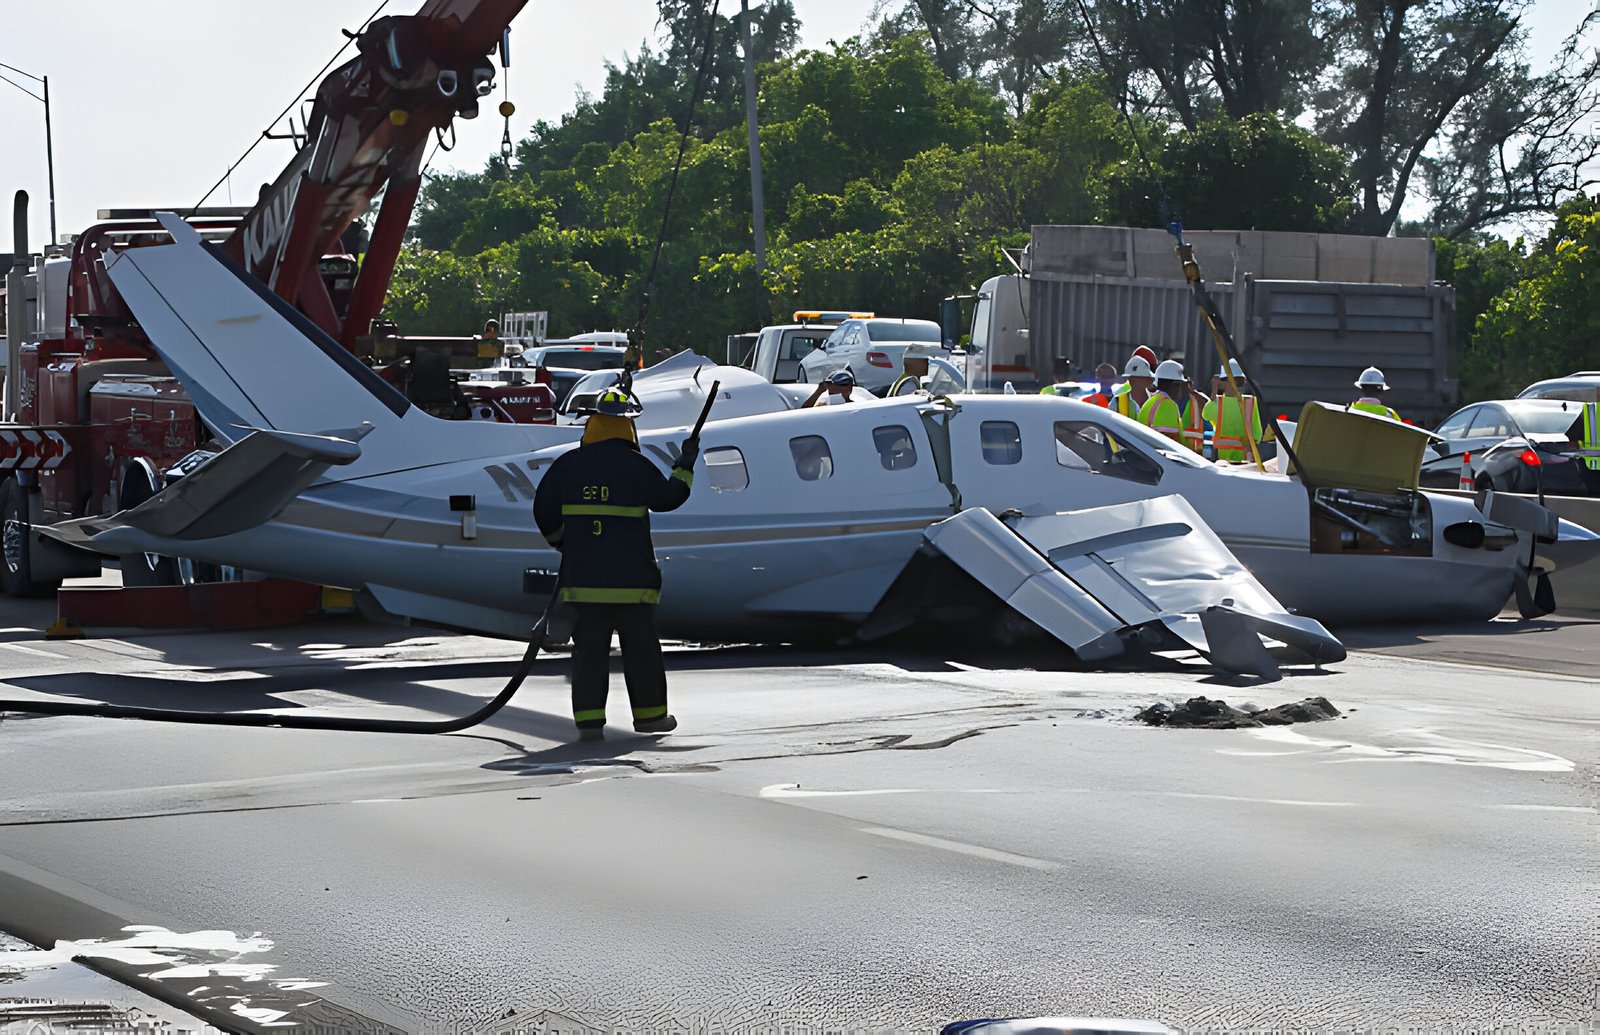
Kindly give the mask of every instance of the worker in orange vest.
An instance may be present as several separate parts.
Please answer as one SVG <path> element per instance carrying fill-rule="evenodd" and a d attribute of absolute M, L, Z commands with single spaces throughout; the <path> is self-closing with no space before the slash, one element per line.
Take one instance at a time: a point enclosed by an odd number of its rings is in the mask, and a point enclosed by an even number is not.
<path fill-rule="evenodd" d="M 1217 461 L 1248 461 L 1254 456 L 1248 442 L 1261 440 L 1263 433 L 1256 397 L 1243 392 L 1244 371 L 1236 359 L 1230 359 L 1227 366 L 1220 368 L 1214 383 L 1214 398 L 1202 408 L 1202 418 L 1214 428 L 1212 447 Z M 1228 376 L 1231 371 L 1234 386 L 1228 384 Z M 1240 388 L 1237 395 L 1232 386 Z"/>

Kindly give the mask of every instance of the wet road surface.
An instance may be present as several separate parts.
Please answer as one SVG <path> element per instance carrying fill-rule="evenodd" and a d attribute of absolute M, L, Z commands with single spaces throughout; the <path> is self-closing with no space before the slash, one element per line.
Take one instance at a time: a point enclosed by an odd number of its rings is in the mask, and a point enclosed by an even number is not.
<path fill-rule="evenodd" d="M 965 1016 L 1057 1014 L 1155 1017 L 1182 1028 L 1568 1027 L 1594 1022 L 1600 959 L 1595 775 L 1600 752 L 1600 626 L 1593 616 L 1440 630 L 1351 632 L 1349 661 L 1265 685 L 1218 677 L 1190 657 L 1093 673 L 1066 667 L 1058 655 L 687 648 L 669 655 L 678 735 L 642 739 L 614 725 L 605 744 L 571 745 L 563 659 L 541 660 L 518 700 L 486 727 L 442 738 L 166 726 L 81 718 L 7 718 L 0 726 L 0 928 L 42 945 L 71 938 L 107 973 L 135 976 L 240 1029 L 285 1020 L 367 1030 L 491 1030 L 495 1018 L 558 1015 L 603 1028 L 928 1028 Z M 504 641 L 329 621 L 266 633 L 170 634 L 43 642 L 49 607 L 0 602 L 0 692 L 215 709 L 308 709 L 410 717 L 464 713 L 499 689 L 521 651 Z M 1152 730 L 1127 721 L 1140 706 L 1201 694 L 1265 707 L 1320 693 L 1346 713 L 1335 721 L 1256 731 Z M 612 716 L 627 715 L 620 671 L 613 675 Z"/>

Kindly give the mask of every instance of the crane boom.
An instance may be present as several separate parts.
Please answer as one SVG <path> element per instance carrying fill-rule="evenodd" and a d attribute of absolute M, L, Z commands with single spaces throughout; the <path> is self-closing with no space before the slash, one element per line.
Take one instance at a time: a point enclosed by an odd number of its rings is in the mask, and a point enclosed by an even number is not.
<path fill-rule="evenodd" d="M 222 246 L 236 261 L 350 349 L 381 308 L 420 186 L 421 163 L 431 135 L 445 133 L 455 117 L 473 118 L 493 83 L 496 69 L 488 57 L 527 0 L 428 0 L 415 15 L 377 18 L 356 37 L 357 56 L 331 72 L 318 87 L 307 122 L 305 138 L 294 158 Z M 337 250 L 340 237 L 382 191 L 369 245 L 344 313 L 338 311 L 317 266 L 323 255 Z"/>

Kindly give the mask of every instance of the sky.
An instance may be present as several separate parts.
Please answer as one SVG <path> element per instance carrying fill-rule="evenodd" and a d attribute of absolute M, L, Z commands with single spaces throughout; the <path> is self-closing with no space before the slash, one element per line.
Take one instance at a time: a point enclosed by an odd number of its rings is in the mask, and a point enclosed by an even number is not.
<path fill-rule="evenodd" d="M 97 209 L 115 207 L 181 207 L 195 204 L 344 42 L 340 28 L 357 29 L 379 0 L 34 0 L 6 5 L 6 31 L 0 35 L 0 62 L 50 79 L 58 236 L 81 230 L 95 221 Z M 555 120 L 571 109 L 578 89 L 600 92 L 607 61 L 620 62 L 654 32 L 654 0 L 531 0 L 513 24 L 509 96 L 517 107 L 511 131 L 520 140 L 536 119 Z M 30 192 L 30 241 L 35 251 L 49 231 L 43 104 L 0 81 L 0 194 L 6 202 L 19 187 Z M 795 0 L 804 46 L 820 48 L 863 31 L 877 0 Z M 247 204 L 293 157 L 289 141 L 264 141 L 211 198 L 212 204 Z M 436 157 L 433 168 L 478 170 L 499 145 L 504 123 L 489 104 L 476 122 L 457 122 L 457 150 Z M 1589 0 L 1537 0 L 1530 22 L 1532 56 L 1551 55 Z M 0 208 L 0 251 L 11 251 L 10 205 Z M 391 0 L 384 13 L 412 13 L 420 0 Z M 39 84 L 0 68 L 0 73 L 38 93 Z"/>

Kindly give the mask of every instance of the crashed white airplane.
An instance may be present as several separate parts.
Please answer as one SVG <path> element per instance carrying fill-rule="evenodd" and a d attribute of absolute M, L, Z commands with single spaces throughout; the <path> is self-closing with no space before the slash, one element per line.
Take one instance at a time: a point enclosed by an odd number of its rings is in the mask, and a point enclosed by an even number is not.
<path fill-rule="evenodd" d="M 1172 635 L 1228 669 L 1267 675 L 1277 671 L 1262 638 L 1288 645 L 1310 662 L 1338 661 L 1344 649 L 1314 618 L 1333 621 L 1493 616 L 1525 580 L 1534 533 L 1554 534 L 1553 520 L 1490 521 L 1470 500 L 1385 489 L 1390 483 L 1322 485 L 1269 474 L 1222 470 L 1107 410 L 1051 397 L 961 396 L 753 414 L 707 423 L 693 496 L 680 510 L 653 518 L 665 589 L 658 619 L 664 633 L 704 639 L 791 639 L 823 629 L 872 637 L 925 619 L 979 621 L 1019 614 L 1090 659 L 1119 653 L 1127 641 Z M 578 439 L 578 428 L 441 421 L 420 411 L 174 216 L 165 217 L 175 242 L 106 256 L 111 278 L 226 450 L 135 509 L 56 528 L 56 537 L 104 554 L 174 554 L 354 589 L 392 615 L 520 638 L 545 605 L 558 556 L 533 529 L 529 508 L 541 470 Z M 641 448 L 667 467 L 684 429 L 642 432 Z"/>

